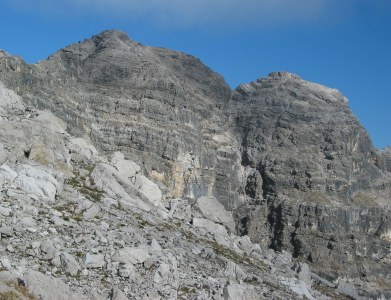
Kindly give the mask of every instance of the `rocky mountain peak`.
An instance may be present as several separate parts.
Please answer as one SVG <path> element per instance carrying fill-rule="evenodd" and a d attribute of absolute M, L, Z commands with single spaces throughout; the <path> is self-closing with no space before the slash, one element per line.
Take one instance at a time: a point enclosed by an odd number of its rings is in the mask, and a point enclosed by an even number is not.
<path fill-rule="evenodd" d="M 362 187 L 370 185 L 365 178 L 369 176 L 373 179 L 382 176 L 382 167 L 378 164 L 379 159 L 366 131 L 360 124 L 349 108 L 347 99 L 338 91 L 318 84 L 306 81 L 293 74 L 277 72 L 251 83 L 239 86 L 237 90 L 239 94 L 235 103 L 243 113 L 238 119 L 242 133 L 246 138 L 244 142 L 248 149 L 243 152 L 243 162 L 258 169 L 263 175 L 264 179 L 271 183 L 273 194 L 284 186 L 288 189 L 283 192 L 289 195 L 298 192 L 298 200 L 303 196 L 299 191 L 310 190 L 314 192 L 322 191 L 325 195 L 335 195 L 341 202 L 348 197 L 353 197 L 357 192 L 357 184 Z M 351 172 L 351 166 L 359 161 L 362 166 Z M 345 174 L 341 177 L 335 176 L 334 169 Z M 304 180 L 300 183 L 295 181 L 300 177 Z M 367 157 L 363 162 L 361 157 Z"/>
<path fill-rule="evenodd" d="M 267 89 L 273 89 L 286 90 L 290 92 L 290 97 L 285 97 L 281 98 L 282 102 L 288 99 L 300 99 L 309 103 L 313 103 L 314 105 L 330 105 L 334 106 L 337 105 L 347 106 L 348 100 L 341 92 L 336 89 L 330 88 L 323 85 L 304 80 L 298 76 L 298 75 L 286 72 L 274 72 L 265 77 L 260 78 L 253 82 L 241 85 L 236 89 L 240 92 L 255 94 L 260 91 L 263 95 Z M 314 100 L 316 97 L 317 101 L 307 101 L 311 99 Z M 322 111 L 321 106 L 317 110 Z M 318 101 L 324 102 L 322 104 Z"/>
<path fill-rule="evenodd" d="M 127 33 L 116 29 L 112 29 L 110 30 L 106 30 L 92 37 L 94 39 L 104 40 L 109 39 L 114 39 L 116 38 L 125 41 L 131 41 Z"/>
<path fill-rule="evenodd" d="M 96 52 L 101 51 L 106 48 L 113 49 L 113 50 L 126 51 L 130 45 L 141 45 L 138 43 L 136 43 L 132 41 L 129 37 L 127 33 L 116 30 L 108 30 L 96 35 L 92 36 L 91 40 L 93 40 L 96 45 Z"/>
<path fill-rule="evenodd" d="M 7 57 L 11 56 L 9 53 L 1 49 L 0 50 L 0 58 Z"/>
<path fill-rule="evenodd" d="M 300 79 L 299 75 L 288 72 L 280 71 L 276 72 L 272 72 L 268 74 L 268 77 L 271 78 L 290 79 L 295 79 L 299 80 Z"/>
<path fill-rule="evenodd" d="M 294 74 L 279 71 L 231 90 L 222 77 L 191 55 L 167 49 L 143 46 L 131 40 L 122 31 L 110 30 L 60 50 L 44 61 L 31 66 L 3 52 L 0 59 L 0 293 L 14 293 L 21 299 L 34 297 L 45 299 L 233 299 L 294 298 L 327 299 L 347 296 L 353 299 L 390 297 L 390 242 L 391 156 L 389 150 L 379 151 L 373 146 L 367 133 L 350 110 L 347 99 L 337 90 L 304 80 Z M 20 281 L 28 290 L 17 289 Z"/>

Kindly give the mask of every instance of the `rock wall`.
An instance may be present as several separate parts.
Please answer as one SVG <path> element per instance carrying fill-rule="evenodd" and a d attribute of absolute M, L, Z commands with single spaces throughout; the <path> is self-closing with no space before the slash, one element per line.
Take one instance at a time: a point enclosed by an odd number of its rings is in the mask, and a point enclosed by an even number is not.
<path fill-rule="evenodd" d="M 27 102 L 41 109 L 49 109 L 66 121 L 72 134 L 88 137 L 98 148 L 107 153 L 122 151 L 126 157 L 143 164 L 150 175 L 168 187 L 169 195 L 174 197 L 183 196 L 194 200 L 201 196 L 216 196 L 229 210 L 237 205 L 238 199 L 240 159 L 239 146 L 231 131 L 225 127 L 228 119 L 227 111 L 231 90 L 220 76 L 212 71 L 195 58 L 186 54 L 159 48 L 146 47 L 132 41 L 123 33 L 116 31 L 107 31 L 81 43 L 69 46 L 57 52 L 44 61 L 32 66 L 25 65 L 22 61 L 9 56 L 2 61 L 2 69 L 0 77 L 7 85 L 22 94 Z"/>
<path fill-rule="evenodd" d="M 331 280 L 349 277 L 360 283 L 372 281 L 379 290 L 391 288 L 378 282 L 381 276 L 389 280 L 390 268 L 390 232 L 389 209 L 391 195 L 390 150 L 380 151 L 374 148 L 367 133 L 350 110 L 347 99 L 336 90 L 303 80 L 294 74 L 278 72 L 231 90 L 221 77 L 192 56 L 166 49 L 147 47 L 131 40 L 123 33 L 116 31 L 106 31 L 89 39 L 62 49 L 45 60 L 34 65 L 27 65 L 19 58 L 0 52 L 0 81 L 23 98 L 25 103 L 40 110 L 48 109 L 67 124 L 69 133 L 92 143 L 104 155 L 108 156 L 119 151 L 142 167 L 141 176 L 149 176 L 162 191 L 162 199 L 183 198 L 194 204 L 197 199 L 216 199 L 235 215 L 237 232 L 277 251 L 289 250 L 297 260 L 305 260 L 319 273 Z M 37 144 L 35 153 L 41 153 L 41 146 Z M 41 159 L 51 155 L 37 155 Z M 98 180 L 103 188 L 105 180 Z"/>
<path fill-rule="evenodd" d="M 261 184 L 256 183 L 259 192 L 251 191 L 256 188 L 252 182 L 259 173 L 263 183 L 262 194 L 263 198 L 270 196 L 286 196 L 293 199 L 317 201 L 322 203 L 349 202 L 360 191 L 364 192 L 371 189 L 375 181 L 383 176 L 384 167 L 365 130 L 354 116 L 349 108 L 347 99 L 336 90 L 302 80 L 296 75 L 281 72 L 272 74 L 255 82 L 239 86 L 233 102 L 238 137 L 242 143 L 242 164 L 254 170 L 248 180 L 249 196 L 253 198 L 260 193 Z"/>
<path fill-rule="evenodd" d="M 390 230 L 390 177 L 386 152 L 379 153 L 373 146 L 367 133 L 349 109 L 347 100 L 338 91 L 305 81 L 293 74 L 277 72 L 251 83 L 239 86 L 232 101 L 238 139 L 242 141 L 242 165 L 248 170 L 245 192 L 250 201 L 235 211 L 238 232 L 251 236 L 252 240 L 279 251 L 288 250 L 297 258 L 310 262 L 316 271 L 332 281 L 340 277 L 349 276 L 366 281 L 376 281 L 379 275 L 389 278 L 390 241 L 387 235 Z"/>
<path fill-rule="evenodd" d="M 376 207 L 365 208 L 351 207 L 332 207 L 304 202 L 298 205 L 276 199 L 261 202 L 253 207 L 245 206 L 236 211 L 237 226 L 239 231 L 250 236 L 253 241 L 277 251 L 288 250 L 294 257 L 310 262 L 316 273 L 330 280 L 342 277 L 357 278 L 366 281 L 376 281 L 378 277 L 389 278 L 390 270 L 390 233 L 391 229 L 390 222 L 390 210 Z"/>

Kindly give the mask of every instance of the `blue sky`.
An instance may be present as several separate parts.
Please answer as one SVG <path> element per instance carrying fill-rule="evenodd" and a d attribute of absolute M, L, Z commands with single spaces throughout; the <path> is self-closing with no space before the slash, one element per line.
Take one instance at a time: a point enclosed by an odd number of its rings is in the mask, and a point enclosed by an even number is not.
<path fill-rule="evenodd" d="M 55 51 L 67 45 L 89 37 L 106 29 L 119 29 L 128 33 L 131 38 L 146 45 L 165 47 L 186 52 L 198 57 L 205 63 L 224 77 L 233 89 L 239 84 L 255 80 L 273 71 L 287 71 L 299 74 L 302 78 L 336 88 L 349 98 L 351 108 L 369 132 L 375 145 L 380 148 L 391 145 L 391 97 L 389 91 L 391 83 L 391 0 L 186 0 L 0 0 L 0 48 L 14 55 L 19 55 L 30 63 L 44 59 Z"/>

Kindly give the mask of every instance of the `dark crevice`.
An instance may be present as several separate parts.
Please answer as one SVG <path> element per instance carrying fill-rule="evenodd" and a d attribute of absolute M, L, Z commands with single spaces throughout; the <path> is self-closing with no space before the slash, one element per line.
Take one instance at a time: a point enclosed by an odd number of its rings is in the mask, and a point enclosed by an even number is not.
<path fill-rule="evenodd" d="M 299 257 L 302 253 L 301 251 L 302 247 L 302 244 L 296 233 L 297 232 L 293 232 L 292 234 L 291 232 L 291 238 L 290 242 L 293 247 L 293 251 L 292 256 L 295 258 Z"/>
<path fill-rule="evenodd" d="M 242 236 L 248 235 L 248 226 L 249 220 L 248 216 L 246 216 L 240 219 L 241 230 L 242 229 L 240 233 L 241 237 Z"/>
<path fill-rule="evenodd" d="M 296 232 L 300 225 L 299 224 L 299 220 L 297 220 L 294 225 L 295 229 L 291 234 L 291 238 L 290 242 L 293 248 L 293 251 L 292 256 L 295 258 L 300 257 L 298 256 L 302 255 L 302 243 Z"/>
<path fill-rule="evenodd" d="M 28 150 L 24 150 L 24 156 L 27 158 L 31 157 L 30 156 L 31 151 L 29 148 Z"/>
<path fill-rule="evenodd" d="M 275 188 L 275 181 L 266 174 L 266 167 L 260 163 L 259 165 L 258 163 L 257 169 L 262 179 L 262 195 L 263 199 L 267 199 L 269 195 L 276 195 Z"/>
<path fill-rule="evenodd" d="M 284 223 L 283 218 L 283 213 L 281 204 L 279 204 L 276 208 L 273 203 L 269 208 L 268 221 L 273 234 L 270 246 L 270 248 L 276 251 L 281 252 L 283 248 Z"/>

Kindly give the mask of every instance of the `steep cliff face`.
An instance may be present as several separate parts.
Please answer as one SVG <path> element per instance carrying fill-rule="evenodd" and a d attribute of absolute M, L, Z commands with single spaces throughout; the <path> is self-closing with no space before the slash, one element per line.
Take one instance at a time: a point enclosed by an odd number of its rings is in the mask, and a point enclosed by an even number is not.
<path fill-rule="evenodd" d="M 226 128 L 227 120 L 226 113 L 231 91 L 222 78 L 193 57 L 182 53 L 159 48 L 146 47 L 130 40 L 124 33 L 116 31 L 107 31 L 83 42 L 64 48 L 35 66 L 27 66 L 19 61 L 13 62 L 20 71 L 11 79 L 5 80 L 9 86 L 20 90 L 25 96 L 26 101 L 40 108 L 50 109 L 67 122 L 72 133 L 82 136 L 87 136 L 104 152 L 122 151 L 127 157 L 143 164 L 150 175 L 169 188 L 169 195 L 176 197 L 182 196 L 194 199 L 206 195 L 215 195 L 228 208 L 233 208 L 238 200 L 239 147 L 231 132 Z"/>
<path fill-rule="evenodd" d="M 391 172 L 391 147 L 387 147 L 382 151 L 380 153 L 384 161 L 386 169 L 389 171 L 387 172 Z"/>
<path fill-rule="evenodd" d="M 390 175 L 387 171 L 388 164 L 386 150 L 380 153 L 374 148 L 365 130 L 350 111 L 347 100 L 338 91 L 305 81 L 295 75 L 287 73 L 274 73 L 253 83 L 239 86 L 233 100 L 238 137 L 242 142 L 242 164 L 249 171 L 245 192 L 252 201 L 235 211 L 239 231 L 250 236 L 255 241 L 279 251 L 286 248 L 296 257 L 310 261 L 319 274 L 334 279 L 340 276 L 348 276 L 375 281 L 378 275 L 389 276 L 390 241 L 388 235 L 391 229 L 389 220 L 390 182 Z"/>
<path fill-rule="evenodd" d="M 23 97 L 24 102 L 39 109 L 47 109 L 66 122 L 70 134 L 90 140 L 104 156 L 120 151 L 129 159 L 141 165 L 146 175 L 160 187 L 164 199 L 183 198 L 193 203 L 202 196 L 214 196 L 235 216 L 237 234 L 247 235 L 255 242 L 278 251 L 288 250 L 299 260 L 306 260 L 318 274 L 331 280 L 351 278 L 366 291 L 371 281 L 378 290 L 389 290 L 391 226 L 389 206 L 391 197 L 390 150 L 380 151 L 374 148 L 367 133 L 350 110 L 347 99 L 336 90 L 303 80 L 294 74 L 278 72 L 231 90 L 221 77 L 192 56 L 166 49 L 147 47 L 131 40 L 123 33 L 116 31 L 106 31 L 89 39 L 62 49 L 45 60 L 34 65 L 27 65 L 20 59 L 0 51 L 0 81 Z"/>
<path fill-rule="evenodd" d="M 302 80 L 298 76 L 287 73 L 272 73 L 267 77 L 251 83 L 239 86 L 234 101 L 238 134 L 243 146 L 242 163 L 256 170 L 263 180 L 263 185 L 262 194 L 264 198 L 271 196 L 284 196 L 302 201 L 303 195 L 311 201 L 347 203 L 355 202 L 354 197 L 360 191 L 365 193 L 373 187 L 375 181 L 383 176 L 384 167 L 365 130 L 354 116 L 348 106 L 348 100 L 336 90 Z M 261 194 L 260 189 L 256 194 Z"/>

